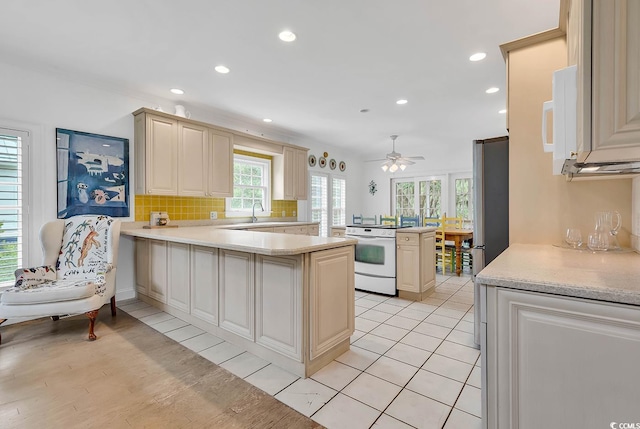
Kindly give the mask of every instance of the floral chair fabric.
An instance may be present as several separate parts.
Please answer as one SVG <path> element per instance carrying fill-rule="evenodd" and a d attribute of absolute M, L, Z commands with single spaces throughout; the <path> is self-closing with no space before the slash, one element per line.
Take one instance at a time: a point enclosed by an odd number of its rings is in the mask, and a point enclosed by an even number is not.
<path fill-rule="evenodd" d="M 120 227 L 120 221 L 107 216 L 97 215 L 85 215 L 51 221 L 42 226 L 39 234 L 44 254 L 42 266 L 16 270 L 16 285 L 0 294 L 0 324 L 7 319 L 28 319 L 39 317 L 52 316 L 56 321 L 62 315 L 86 314 L 90 321 L 89 339 L 94 340 L 93 326 L 99 309 L 105 304 L 111 302 L 111 313 L 116 316 L 115 295 L 116 268 Z"/>

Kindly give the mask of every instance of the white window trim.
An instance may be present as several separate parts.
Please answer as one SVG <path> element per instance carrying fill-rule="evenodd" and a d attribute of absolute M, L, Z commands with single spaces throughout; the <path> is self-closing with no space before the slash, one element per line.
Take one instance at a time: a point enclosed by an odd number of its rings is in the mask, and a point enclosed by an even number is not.
<path fill-rule="evenodd" d="M 449 207 L 451 199 L 449 193 L 449 182 L 450 178 L 448 174 L 438 174 L 440 175 L 419 176 L 413 177 L 391 178 L 391 199 L 390 203 L 392 216 L 396 214 L 396 183 L 407 182 L 411 182 L 415 183 L 414 192 L 414 202 L 419 201 L 419 188 L 418 183 L 421 181 L 441 180 L 441 211 L 444 213 L 450 213 L 450 207 Z M 454 196 L 454 205 L 455 203 L 455 194 Z"/>
<path fill-rule="evenodd" d="M 234 164 L 236 159 L 244 160 L 250 162 L 263 164 L 266 168 L 266 172 L 265 176 L 267 180 L 267 183 L 265 195 L 264 211 L 257 209 L 255 211 L 255 217 L 271 217 L 271 194 L 272 180 L 271 175 L 272 167 L 270 159 L 249 156 L 238 154 L 234 154 Z M 225 217 L 244 217 L 251 216 L 253 212 L 253 209 L 231 210 L 226 210 L 226 208 L 231 206 L 232 197 L 227 197 L 225 200 Z"/>
<path fill-rule="evenodd" d="M 451 216 L 455 216 L 456 212 L 456 194 L 455 181 L 459 179 L 469 179 L 471 184 L 470 191 L 470 201 L 473 208 L 474 200 L 473 202 L 474 190 L 474 185 L 473 181 L 472 172 L 464 172 L 460 173 L 453 173 L 449 175 L 449 179 L 452 184 L 449 191 L 450 193 L 449 197 L 451 202 Z M 470 214 L 473 218 L 473 210 L 471 210 Z M 446 212 L 449 213 L 449 211 Z"/>
<path fill-rule="evenodd" d="M 21 252 L 18 258 L 18 268 L 25 266 L 25 262 L 29 259 L 27 252 L 29 245 L 30 238 L 29 233 L 30 229 L 29 224 L 30 188 L 29 184 L 30 180 L 30 146 L 32 137 L 32 133 L 29 131 L 0 126 L 0 133 L 16 136 L 21 138 L 21 153 L 22 185 L 22 205 L 21 228 Z M 4 287 L 0 287 L 0 294 L 5 290 L 13 285 Z"/>
<path fill-rule="evenodd" d="M 333 192 L 333 179 L 341 179 L 345 181 L 345 192 L 348 188 L 348 180 L 347 175 L 343 174 L 329 173 L 312 170 L 309 170 L 308 175 L 308 196 L 307 213 L 308 219 L 312 219 L 312 209 L 311 194 L 312 196 L 311 187 L 312 184 L 311 175 L 327 177 L 327 200 L 328 205 L 327 210 L 327 236 L 330 236 L 331 228 L 334 226 L 344 226 L 344 224 L 340 225 L 334 225 L 333 222 L 332 210 Z M 347 213 L 348 198 L 345 193 L 345 224 L 348 224 Z"/>

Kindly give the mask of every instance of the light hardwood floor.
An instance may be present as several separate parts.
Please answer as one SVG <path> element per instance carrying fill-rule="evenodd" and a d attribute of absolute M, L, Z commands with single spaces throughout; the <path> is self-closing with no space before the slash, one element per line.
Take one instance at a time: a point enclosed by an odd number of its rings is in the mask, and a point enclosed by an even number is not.
<path fill-rule="evenodd" d="M 96 326 L 97 342 L 86 341 L 88 321 L 83 315 L 52 322 L 49 318 L 2 327 L 2 344 L 0 348 L 0 427 L 5 428 L 226 428 L 314 428 L 321 426 L 286 405 L 122 311 L 113 319 L 106 306 L 101 310 Z"/>

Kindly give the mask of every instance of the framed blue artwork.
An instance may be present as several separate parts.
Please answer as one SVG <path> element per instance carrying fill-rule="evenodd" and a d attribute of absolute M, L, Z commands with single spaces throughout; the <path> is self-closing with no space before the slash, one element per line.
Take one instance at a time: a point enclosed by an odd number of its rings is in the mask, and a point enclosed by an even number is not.
<path fill-rule="evenodd" d="M 81 214 L 100 214 L 115 217 L 128 217 L 130 213 L 129 190 L 129 139 L 114 137 L 56 128 L 57 166 L 57 218 L 62 219 Z"/>

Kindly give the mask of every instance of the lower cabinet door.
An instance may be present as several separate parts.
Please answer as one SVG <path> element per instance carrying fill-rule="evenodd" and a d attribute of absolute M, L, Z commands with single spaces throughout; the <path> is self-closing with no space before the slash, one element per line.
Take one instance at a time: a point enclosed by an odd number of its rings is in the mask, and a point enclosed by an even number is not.
<path fill-rule="evenodd" d="M 260 255 L 256 255 L 256 342 L 266 347 L 281 353 L 302 362 L 302 284 L 301 257 L 276 257 Z"/>
<path fill-rule="evenodd" d="M 149 260 L 150 264 L 149 283 L 148 295 L 152 298 L 166 304 L 167 286 L 167 242 L 158 240 L 149 240 Z"/>
<path fill-rule="evenodd" d="M 216 248 L 196 246 L 191 246 L 191 315 L 218 326 L 218 251 Z"/>
<path fill-rule="evenodd" d="M 495 320 L 488 314 L 487 324 L 496 326 L 497 341 L 495 349 L 489 343 L 488 350 L 496 350 L 496 362 L 487 364 L 487 368 L 495 368 L 497 380 L 495 391 L 488 391 L 487 401 L 496 401 L 488 407 L 491 412 L 497 412 L 497 423 L 494 427 L 511 429 L 562 428 L 576 427 L 587 428 L 622 427 L 620 423 L 614 426 L 613 422 L 639 422 L 638 386 L 640 379 L 638 368 L 640 351 L 640 307 L 611 304 L 604 302 L 575 299 L 542 294 L 521 292 L 497 288 Z"/>
<path fill-rule="evenodd" d="M 168 273 L 168 289 L 167 304 L 187 313 L 190 311 L 190 301 L 189 297 L 190 293 L 189 252 L 189 244 L 170 242 L 168 244 L 168 263 L 167 267 Z"/>
<path fill-rule="evenodd" d="M 136 288 L 137 292 L 145 295 L 149 295 L 149 276 L 150 272 L 149 251 L 149 240 L 147 239 L 136 237 L 134 242 L 135 250 L 135 274 Z"/>
<path fill-rule="evenodd" d="M 315 359 L 350 337 L 354 330 L 354 296 L 355 292 L 354 263 L 354 246 L 349 246 L 310 253 L 309 265 L 309 313 L 310 347 L 309 354 L 311 360 Z"/>
<path fill-rule="evenodd" d="M 420 247 L 417 245 L 406 245 L 402 244 L 397 246 L 397 277 L 396 281 L 398 290 L 414 292 L 420 292 Z"/>
<path fill-rule="evenodd" d="M 220 313 L 220 327 L 251 340 L 255 338 L 254 323 L 254 278 L 253 263 L 254 255 L 249 253 L 219 249 L 219 257 Z"/>

